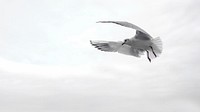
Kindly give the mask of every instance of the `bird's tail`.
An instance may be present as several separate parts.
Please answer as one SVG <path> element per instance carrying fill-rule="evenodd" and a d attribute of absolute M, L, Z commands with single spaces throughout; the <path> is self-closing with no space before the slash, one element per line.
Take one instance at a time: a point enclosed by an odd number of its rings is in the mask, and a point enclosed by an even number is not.
<path fill-rule="evenodd" d="M 157 37 L 153 39 L 152 42 L 153 44 L 151 46 L 152 48 L 150 50 L 150 57 L 151 59 L 154 58 L 158 57 L 162 52 L 162 42 L 160 38 L 161 37 Z"/>

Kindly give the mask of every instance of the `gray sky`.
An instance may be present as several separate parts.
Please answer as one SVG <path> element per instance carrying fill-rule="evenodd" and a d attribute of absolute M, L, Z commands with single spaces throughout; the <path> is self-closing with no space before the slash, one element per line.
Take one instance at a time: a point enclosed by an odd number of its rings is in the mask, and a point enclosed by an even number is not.
<path fill-rule="evenodd" d="M 117 0 L 36 0 L 32 1 L 28 0 L 0 0 L 0 7 L 0 87 L 0 111 L 3 112 L 99 112 L 200 112 L 200 66 L 199 62 L 200 48 L 200 32 L 200 0 L 194 0 Z M 163 52 L 160 57 L 149 63 L 145 55 L 140 58 L 133 57 L 115 53 L 109 53 L 101 52 L 95 49 L 89 44 L 89 40 L 112 40 L 117 41 L 132 37 L 135 33 L 133 30 L 112 24 L 98 24 L 94 22 L 102 20 L 119 20 L 131 22 L 141 27 L 154 37 L 161 37 L 163 44 Z"/>

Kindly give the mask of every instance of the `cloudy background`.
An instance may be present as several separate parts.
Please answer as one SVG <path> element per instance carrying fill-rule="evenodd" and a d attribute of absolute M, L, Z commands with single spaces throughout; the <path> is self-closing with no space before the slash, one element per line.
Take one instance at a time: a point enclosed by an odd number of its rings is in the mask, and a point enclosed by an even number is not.
<path fill-rule="evenodd" d="M 0 0 L 0 98 L 0 111 L 3 112 L 200 112 L 200 66 L 199 62 L 200 48 L 200 0 L 108 0 L 10 0 Z M 128 21 L 137 25 L 144 29 L 154 37 L 161 36 L 163 43 L 163 52 L 161 56 L 149 63 L 145 56 L 138 58 L 115 53 L 109 53 L 101 52 L 95 49 L 89 44 L 89 40 L 120 40 L 131 37 L 135 34 L 134 30 L 112 24 L 97 24 L 95 22 L 100 20 L 117 20 Z"/>

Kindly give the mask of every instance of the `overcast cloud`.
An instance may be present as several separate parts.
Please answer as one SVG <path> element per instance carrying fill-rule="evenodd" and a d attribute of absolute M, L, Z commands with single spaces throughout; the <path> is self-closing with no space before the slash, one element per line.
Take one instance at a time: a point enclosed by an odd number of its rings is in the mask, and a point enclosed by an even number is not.
<path fill-rule="evenodd" d="M 0 3 L 0 103 L 0 112 L 200 112 L 200 66 L 199 62 L 200 48 L 200 0 L 108 0 L 27 0 L 1 0 Z M 122 40 L 131 37 L 135 34 L 134 30 L 112 24 L 98 24 L 94 22 L 101 20 L 119 20 L 131 22 L 141 27 L 154 37 L 161 37 L 163 44 L 163 52 L 160 57 L 149 63 L 145 55 L 140 58 L 133 57 L 115 53 L 109 53 L 101 52 L 95 49 L 90 45 L 89 40 Z"/>

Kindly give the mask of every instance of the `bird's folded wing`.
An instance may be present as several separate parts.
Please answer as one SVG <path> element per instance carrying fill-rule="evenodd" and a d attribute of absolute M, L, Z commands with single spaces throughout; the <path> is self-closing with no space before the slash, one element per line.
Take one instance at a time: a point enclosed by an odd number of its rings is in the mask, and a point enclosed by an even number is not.
<path fill-rule="evenodd" d="M 152 38 L 148 33 L 139 27 L 131 23 L 123 21 L 99 21 L 96 23 L 113 23 L 126 27 L 134 29 L 138 32 L 136 32 L 137 34 L 135 35 L 138 35 L 134 38 L 144 40 L 148 40 Z"/>

